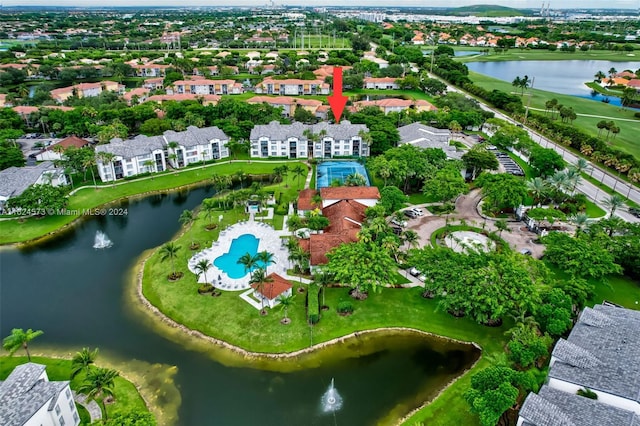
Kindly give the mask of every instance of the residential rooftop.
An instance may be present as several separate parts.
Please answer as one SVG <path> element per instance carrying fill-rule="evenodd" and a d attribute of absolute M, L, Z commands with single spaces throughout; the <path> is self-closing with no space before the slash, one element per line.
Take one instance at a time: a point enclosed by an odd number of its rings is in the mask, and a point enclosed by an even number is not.
<path fill-rule="evenodd" d="M 560 339 L 552 352 L 554 362 L 549 371 L 549 377 L 635 401 L 640 403 L 640 311 L 633 310 L 604 305 L 596 305 L 593 309 L 586 306 L 567 339 Z"/>
<path fill-rule="evenodd" d="M 53 162 L 45 161 L 34 166 L 16 167 L 10 167 L 1 171 L 0 172 L 0 197 L 8 198 L 11 197 L 16 197 L 23 193 L 30 185 L 35 184 L 44 172 L 56 172 Z"/>

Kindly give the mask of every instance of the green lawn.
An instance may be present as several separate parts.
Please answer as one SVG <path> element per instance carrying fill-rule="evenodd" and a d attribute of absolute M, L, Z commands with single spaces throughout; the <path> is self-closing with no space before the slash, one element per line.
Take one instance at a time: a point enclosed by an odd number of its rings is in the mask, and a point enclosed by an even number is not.
<path fill-rule="evenodd" d="M 107 404 L 107 410 L 109 417 L 119 413 L 125 413 L 133 411 L 138 412 L 147 412 L 149 411 L 144 401 L 138 392 L 135 385 L 122 377 L 115 378 L 115 402 L 112 404 Z M 71 373 L 71 360 L 40 357 L 32 357 L 32 362 L 42 364 L 47 366 L 46 372 L 51 381 L 62 381 L 69 380 Z M 4 380 L 16 366 L 28 362 L 27 357 L 17 356 L 12 357 L 0 357 L 0 380 Z M 70 387 L 75 390 L 81 385 L 82 381 L 81 375 L 77 375 L 70 383 Z"/>
<path fill-rule="evenodd" d="M 425 100 L 434 103 L 434 97 L 425 93 L 421 91 L 415 90 L 396 90 L 358 89 L 356 90 L 351 90 L 344 92 L 345 95 L 350 97 L 366 95 L 369 95 L 385 97 L 398 97 L 413 100 Z"/>
<path fill-rule="evenodd" d="M 532 49 L 512 49 L 496 54 L 491 48 L 489 55 L 481 55 L 470 57 L 463 57 L 455 58 L 465 62 L 494 62 L 524 60 L 596 60 L 619 61 L 635 61 L 639 55 L 636 52 L 635 56 L 629 56 L 629 52 L 620 52 L 605 50 L 593 50 L 585 52 L 580 51 L 572 52 L 555 51 Z M 482 50 L 479 48 L 469 48 L 468 50 Z"/>
<path fill-rule="evenodd" d="M 614 120 L 621 131 L 615 139 L 611 141 L 612 145 L 640 159 L 640 146 L 636 141 L 637 128 L 640 124 L 640 120 L 634 118 L 634 111 L 619 108 L 613 105 L 572 96 L 534 89 L 530 90 L 532 94 L 530 107 L 544 110 L 546 101 L 556 98 L 560 104 L 572 108 L 578 114 L 587 114 L 599 117 L 592 117 L 578 116 L 573 125 L 580 128 L 590 135 L 597 137 L 598 131 L 596 124 L 603 119 Z M 515 90 L 511 83 L 473 72 L 470 72 L 470 77 L 477 85 L 489 90 L 496 89 L 510 93 Z M 626 119 L 632 121 L 624 121 L 618 119 Z M 528 102 L 523 100 L 524 105 Z M 537 113 L 544 113 L 542 110 Z"/>
<path fill-rule="evenodd" d="M 438 200 L 432 196 L 428 196 L 423 193 L 416 193 L 408 195 L 410 205 L 411 204 L 420 204 L 437 202 Z"/>
<path fill-rule="evenodd" d="M 0 244 L 5 244 L 30 241 L 51 233 L 72 222 L 82 215 L 82 210 L 91 209 L 134 195 L 168 190 L 204 182 L 210 179 L 213 174 L 230 174 L 241 169 L 252 175 L 270 174 L 276 166 L 287 164 L 292 167 L 299 163 L 294 161 L 285 162 L 277 161 L 261 162 L 235 161 L 211 164 L 204 167 L 190 168 L 176 172 L 165 172 L 154 175 L 150 178 L 129 181 L 119 185 L 103 185 L 96 188 L 91 187 L 80 190 L 69 198 L 68 208 L 73 214 L 50 216 L 42 218 L 30 218 L 23 221 L 16 220 L 0 221 Z M 288 187 L 279 190 L 287 200 L 293 200 L 297 195 L 297 182 L 290 172 L 285 181 Z"/>

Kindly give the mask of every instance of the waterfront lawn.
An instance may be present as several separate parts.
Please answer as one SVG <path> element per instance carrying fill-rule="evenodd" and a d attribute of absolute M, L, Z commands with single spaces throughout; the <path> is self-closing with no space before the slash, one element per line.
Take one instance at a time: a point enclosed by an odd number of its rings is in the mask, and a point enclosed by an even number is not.
<path fill-rule="evenodd" d="M 491 49 L 488 55 L 481 55 L 456 57 L 458 60 L 466 62 L 493 62 L 512 61 L 535 60 L 594 60 L 621 61 L 623 62 L 636 60 L 638 55 L 633 56 L 629 56 L 629 52 L 619 51 L 601 50 L 577 51 L 575 52 L 551 51 L 544 49 L 510 49 L 497 54 Z M 479 48 L 470 48 L 466 50 L 479 50 Z M 457 48 L 455 50 L 465 50 Z"/>
<path fill-rule="evenodd" d="M 615 121 L 616 125 L 621 129 L 620 133 L 609 143 L 640 159 L 640 147 L 636 142 L 637 127 L 640 121 L 634 118 L 634 111 L 620 108 L 613 105 L 582 98 L 535 89 L 529 90 L 532 95 L 530 106 L 540 114 L 544 114 L 545 103 L 554 98 L 558 100 L 559 104 L 572 108 L 578 114 L 594 115 L 595 117 L 578 116 L 573 125 L 583 130 L 592 136 L 598 137 L 597 123 L 603 119 Z M 489 90 L 496 89 L 511 93 L 516 91 L 511 83 L 470 71 L 470 77 L 477 85 Z M 527 104 L 526 93 L 522 103 Z M 624 121 L 619 119 L 629 120 Z"/>
<path fill-rule="evenodd" d="M 149 411 L 144 401 L 138 392 L 134 384 L 122 377 L 117 377 L 115 380 L 114 392 L 115 390 L 115 402 L 112 404 L 106 404 L 107 411 L 109 418 L 118 413 L 139 412 L 147 412 Z M 51 381 L 68 381 L 71 374 L 71 360 L 32 356 L 32 362 L 45 365 L 47 366 L 46 372 Z M 15 356 L 13 357 L 0 357 L 0 380 L 4 380 L 16 366 L 29 362 L 27 357 Z M 76 390 L 82 384 L 82 378 L 80 374 L 71 381 L 70 386 L 72 390 Z"/>
<path fill-rule="evenodd" d="M 158 191 L 164 191 L 200 183 L 205 183 L 215 174 L 231 174 L 241 169 L 248 173 L 255 175 L 272 173 L 275 167 L 285 164 L 293 167 L 300 162 L 259 162 L 235 161 L 233 162 L 216 163 L 200 167 L 189 168 L 175 172 L 161 173 L 137 180 L 117 182 L 114 186 L 84 187 L 69 197 L 68 210 L 72 211 L 77 210 L 76 214 L 49 216 L 41 218 L 29 218 L 22 221 L 17 219 L 0 221 L 0 244 L 24 242 L 41 237 L 53 232 L 70 223 L 82 215 L 82 211 L 95 208 L 131 196 Z M 285 181 L 289 187 L 284 191 L 288 199 L 292 199 L 297 193 L 293 176 L 290 172 Z"/>

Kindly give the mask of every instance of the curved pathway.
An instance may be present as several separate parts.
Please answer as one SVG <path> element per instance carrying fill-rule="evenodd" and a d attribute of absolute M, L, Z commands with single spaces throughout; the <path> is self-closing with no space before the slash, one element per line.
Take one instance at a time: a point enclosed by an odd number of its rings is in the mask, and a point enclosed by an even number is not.
<path fill-rule="evenodd" d="M 486 230 L 492 232 L 500 232 L 495 225 L 495 219 L 482 216 L 478 210 L 478 205 L 481 200 L 481 190 L 475 189 L 468 194 L 457 197 L 455 205 L 455 211 L 451 214 L 440 216 L 423 216 L 416 219 L 412 219 L 408 220 L 408 228 L 417 232 L 421 245 L 424 246 L 430 245 L 431 235 L 437 230 L 449 224 L 456 225 L 463 221 L 468 225 Z M 508 243 L 513 249 L 518 250 L 525 248 L 529 249 L 534 257 L 538 258 L 543 255 L 544 245 L 532 243 L 538 238 L 537 234 L 528 230 L 522 222 L 512 220 L 508 222 L 508 229 L 500 234 L 500 237 Z"/>
<path fill-rule="evenodd" d="M 91 420 L 91 424 L 97 421 L 102 419 L 102 412 L 99 406 L 95 400 L 89 400 L 88 402 L 86 395 L 82 394 L 79 394 L 72 390 L 73 398 L 74 396 L 74 401 L 82 406 L 89 412 Z"/>

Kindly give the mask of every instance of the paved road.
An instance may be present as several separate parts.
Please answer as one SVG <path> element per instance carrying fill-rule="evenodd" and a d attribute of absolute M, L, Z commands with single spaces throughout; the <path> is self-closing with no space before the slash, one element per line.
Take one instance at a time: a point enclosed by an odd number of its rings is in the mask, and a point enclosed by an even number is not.
<path fill-rule="evenodd" d="M 640 190 L 633 186 L 619 179 L 590 162 L 591 169 L 590 175 L 605 185 L 614 190 L 624 197 L 628 198 L 636 203 L 640 204 Z M 561 155 L 566 162 L 573 164 L 577 162 L 579 157 L 530 128 L 525 126 L 524 128 L 535 142 L 546 148 L 552 148 Z M 606 211 L 609 211 L 604 202 L 610 196 L 590 182 L 582 179 L 577 189 Z M 492 108 L 480 101 L 478 101 L 482 109 L 494 113 L 496 117 L 514 124 L 520 124 L 508 116 Z M 633 216 L 624 209 L 620 209 L 615 212 L 615 215 L 629 222 L 640 222 L 640 219 Z M 467 93 L 455 87 L 451 86 L 441 79 L 447 86 L 448 90 L 460 93 L 471 98 Z M 439 79 L 439 77 L 431 74 L 430 77 Z"/>

